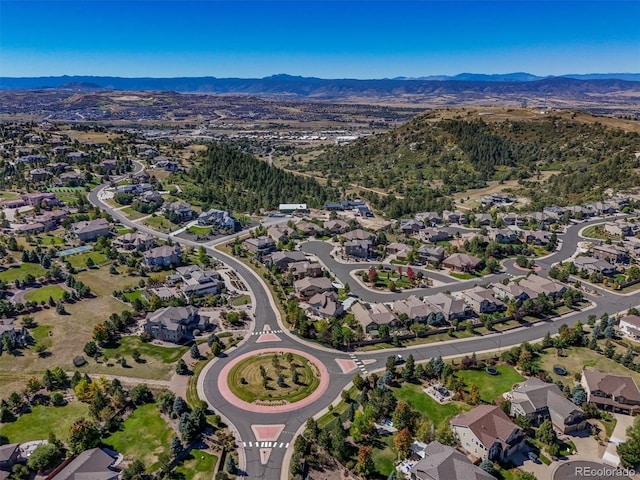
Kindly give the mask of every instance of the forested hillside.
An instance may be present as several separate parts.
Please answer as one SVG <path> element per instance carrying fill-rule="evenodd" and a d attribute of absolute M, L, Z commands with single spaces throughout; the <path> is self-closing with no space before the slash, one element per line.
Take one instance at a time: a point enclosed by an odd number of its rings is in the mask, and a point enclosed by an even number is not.
<path fill-rule="evenodd" d="M 315 179 L 298 176 L 267 164 L 244 152 L 230 145 L 217 143 L 209 146 L 199 165 L 186 174 L 182 174 L 181 180 L 186 183 L 181 196 L 186 200 L 207 208 L 211 207 L 230 209 L 243 212 L 256 212 L 261 209 L 268 210 L 277 209 L 280 203 L 306 203 L 311 207 L 320 207 L 327 201 L 336 199 L 338 194 L 331 189 L 321 186 Z"/>
<path fill-rule="evenodd" d="M 388 133 L 362 138 L 345 146 L 332 146 L 310 164 L 292 163 L 291 168 L 340 179 L 339 183 L 355 183 L 364 187 L 379 189 L 402 196 L 429 195 L 444 195 L 484 186 L 491 180 L 519 180 L 523 194 L 543 203 L 574 202 L 583 199 L 597 198 L 607 187 L 622 188 L 640 185 L 636 170 L 638 163 L 635 153 L 640 151 L 640 135 L 594 123 L 586 123 L 559 116 L 545 116 L 530 120 L 486 122 L 481 118 L 466 119 L 462 118 L 437 119 L 425 114 Z M 526 181 L 545 171 L 559 171 L 541 186 Z"/>

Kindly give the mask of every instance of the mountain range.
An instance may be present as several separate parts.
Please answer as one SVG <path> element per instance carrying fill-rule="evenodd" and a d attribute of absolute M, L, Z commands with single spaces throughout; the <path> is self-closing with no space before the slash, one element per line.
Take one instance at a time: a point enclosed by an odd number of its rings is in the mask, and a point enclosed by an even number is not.
<path fill-rule="evenodd" d="M 236 94 L 325 99 L 364 96 L 397 96 L 408 95 L 477 94 L 488 95 L 529 94 L 563 96 L 569 92 L 573 95 L 596 95 L 623 92 L 640 92 L 640 73 L 576 75 L 550 77 L 540 77 L 526 73 L 515 73 L 499 75 L 475 74 L 464 73 L 453 77 L 400 78 L 363 80 L 355 79 L 325 79 L 281 74 L 257 79 L 202 77 L 150 78 L 135 78 L 91 76 L 21 77 L 0 77 L 0 90 L 32 89 L 64 89 L 80 91 L 103 90 L 173 91 L 184 93 L 203 93 Z"/>

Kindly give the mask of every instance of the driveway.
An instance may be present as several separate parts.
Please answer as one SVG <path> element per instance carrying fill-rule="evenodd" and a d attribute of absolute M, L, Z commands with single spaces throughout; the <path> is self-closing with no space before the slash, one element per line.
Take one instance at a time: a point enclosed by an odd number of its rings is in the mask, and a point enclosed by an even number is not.
<path fill-rule="evenodd" d="M 633 424 L 634 417 L 618 414 L 613 414 L 617 421 L 616 425 L 612 434 L 603 457 L 602 456 L 603 461 L 611 465 L 619 465 L 620 460 L 617 454 L 617 445 L 625 441 L 627 437 L 626 432 L 629 427 Z"/>

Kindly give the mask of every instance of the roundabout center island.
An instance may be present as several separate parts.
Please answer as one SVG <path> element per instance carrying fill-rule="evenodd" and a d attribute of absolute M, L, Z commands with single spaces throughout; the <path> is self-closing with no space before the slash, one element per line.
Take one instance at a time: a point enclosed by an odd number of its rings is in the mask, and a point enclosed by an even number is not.
<path fill-rule="evenodd" d="M 280 413 L 292 411 L 314 403 L 325 393 L 329 385 L 329 375 L 325 366 L 316 358 L 305 352 L 293 349 L 268 348 L 248 353 L 231 360 L 222 370 L 218 378 L 218 388 L 222 396 L 229 402 L 247 411 L 259 413 Z"/>

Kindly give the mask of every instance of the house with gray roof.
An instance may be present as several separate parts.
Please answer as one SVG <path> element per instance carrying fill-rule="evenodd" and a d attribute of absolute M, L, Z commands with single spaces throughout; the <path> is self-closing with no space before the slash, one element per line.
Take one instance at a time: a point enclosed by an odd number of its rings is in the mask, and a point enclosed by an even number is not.
<path fill-rule="evenodd" d="M 176 268 L 176 274 L 180 279 L 180 290 L 187 299 L 196 296 L 200 296 L 210 294 L 217 294 L 224 288 L 224 284 L 219 273 L 214 270 L 204 270 L 199 266 L 193 265 Z"/>
<path fill-rule="evenodd" d="M 424 302 L 414 295 L 412 295 L 407 298 L 393 302 L 393 309 L 399 314 L 406 314 L 411 321 L 414 322 L 424 323 L 430 325 L 442 325 L 446 320 L 443 312 L 435 306 L 429 303 Z"/>
<path fill-rule="evenodd" d="M 424 301 L 440 309 L 443 313 L 445 320 L 450 321 L 456 319 L 463 319 L 471 317 L 473 314 L 473 310 L 464 300 L 456 298 L 448 294 L 440 292 L 434 295 L 424 297 Z"/>
<path fill-rule="evenodd" d="M 444 259 L 445 255 L 445 250 L 442 246 L 434 245 L 421 245 L 417 251 L 417 255 L 418 259 L 422 262 L 429 263 L 433 263 L 440 262 Z"/>
<path fill-rule="evenodd" d="M 408 477 L 411 480 L 495 480 L 495 478 L 474 464 L 462 453 L 450 446 L 439 444 L 441 443 L 435 441 L 428 444 L 419 454 L 422 458 L 410 469 Z"/>
<path fill-rule="evenodd" d="M 339 318 L 344 312 L 342 304 L 338 298 L 336 292 L 332 291 L 328 291 L 326 292 L 318 293 L 307 300 L 306 302 L 315 314 L 323 318 Z"/>
<path fill-rule="evenodd" d="M 107 220 L 103 218 L 99 218 L 95 220 L 75 222 L 71 227 L 71 232 L 80 240 L 84 242 L 96 240 L 100 237 L 107 237 L 110 233 L 110 226 Z"/>
<path fill-rule="evenodd" d="M 303 279 L 297 280 L 293 283 L 294 290 L 297 295 L 303 298 L 310 298 L 317 294 L 332 291 L 333 287 L 331 280 L 326 277 L 319 277 L 315 278 L 309 277 L 304 277 Z"/>
<path fill-rule="evenodd" d="M 143 254 L 145 265 L 150 268 L 158 266 L 163 267 L 167 267 L 173 265 L 177 265 L 181 262 L 180 257 L 181 251 L 179 246 L 167 245 L 151 248 Z"/>
<path fill-rule="evenodd" d="M 142 232 L 131 232 L 120 236 L 113 240 L 113 246 L 119 249 L 127 251 L 145 251 L 156 246 L 155 238 L 152 236 Z"/>
<path fill-rule="evenodd" d="M 184 307 L 165 307 L 148 313 L 143 326 L 144 332 L 159 340 L 176 343 L 189 338 L 194 329 L 206 330 L 209 326 L 209 317 L 198 315 L 198 309 L 192 306 Z"/>
<path fill-rule="evenodd" d="M 514 385 L 513 389 L 504 396 L 511 401 L 510 416 L 515 417 L 523 414 L 537 426 L 546 419 L 550 419 L 555 429 L 563 434 L 583 430 L 586 425 L 586 421 L 583 410 L 566 398 L 555 383 L 547 383 L 537 378 L 533 377 L 521 383 Z"/>
<path fill-rule="evenodd" d="M 302 251 L 279 251 L 271 254 L 264 258 L 264 263 L 268 265 L 272 265 L 276 267 L 279 271 L 285 271 L 291 263 L 302 262 L 308 260 Z"/>
<path fill-rule="evenodd" d="M 397 317 L 392 312 L 386 304 L 372 304 L 368 307 L 360 303 L 356 303 L 350 308 L 354 316 L 362 326 L 365 332 L 370 333 L 378 330 L 380 326 L 385 325 L 393 327 L 398 325 Z"/>
<path fill-rule="evenodd" d="M 610 263 L 604 260 L 599 259 L 592 257 L 583 256 L 579 256 L 572 260 L 574 264 L 578 269 L 583 269 L 590 273 L 600 273 L 606 276 L 613 276 L 616 272 L 616 267 Z"/>
<path fill-rule="evenodd" d="M 19 444 L 14 443 L 12 444 L 6 444 L 0 446 L 0 478 L 2 478 L 2 471 L 9 472 L 13 466 L 17 461 L 20 454 Z"/>
<path fill-rule="evenodd" d="M 270 253 L 276 249 L 276 245 L 275 241 L 271 238 L 266 236 L 261 236 L 254 238 L 249 238 L 244 241 L 242 245 L 243 245 L 245 249 L 254 254 L 260 254 L 264 255 Z"/>
<path fill-rule="evenodd" d="M 116 460 L 107 450 L 99 448 L 95 448 L 81 453 L 71 461 L 62 469 L 49 479 L 53 480 L 117 480 L 120 473 L 112 468 Z"/>

